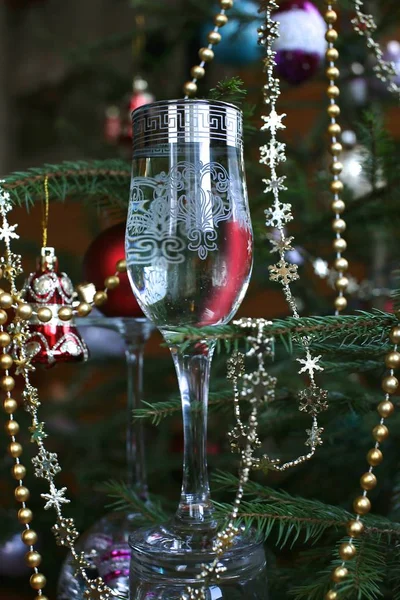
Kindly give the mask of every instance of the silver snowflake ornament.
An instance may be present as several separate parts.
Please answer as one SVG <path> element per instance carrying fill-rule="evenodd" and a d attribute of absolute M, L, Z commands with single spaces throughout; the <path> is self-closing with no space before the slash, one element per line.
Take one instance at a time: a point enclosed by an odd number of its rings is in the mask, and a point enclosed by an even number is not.
<path fill-rule="evenodd" d="M 62 517 L 57 520 L 57 524 L 52 527 L 52 530 L 56 538 L 57 545 L 65 547 L 71 547 L 79 536 L 79 535 L 75 527 L 75 521 L 71 518 L 64 518 Z"/>
<path fill-rule="evenodd" d="M 43 478 L 49 481 L 51 481 L 55 475 L 61 472 L 61 468 L 58 462 L 58 457 L 56 453 L 51 453 L 47 451 L 41 446 L 39 452 L 36 457 L 32 458 L 32 463 L 35 468 L 35 476 L 39 478 Z"/>
<path fill-rule="evenodd" d="M 262 131 L 266 130 L 270 130 L 272 135 L 276 134 L 277 130 L 281 129 L 285 129 L 285 125 L 282 122 L 283 118 L 287 116 L 284 113 L 280 115 L 273 108 L 268 116 L 261 116 L 265 124 L 261 128 Z"/>
<path fill-rule="evenodd" d="M 298 396 L 300 401 L 299 408 L 300 412 L 305 412 L 313 416 L 314 416 L 328 409 L 328 401 L 327 403 L 328 392 L 327 391 L 315 386 L 312 386 L 300 392 Z"/>
<path fill-rule="evenodd" d="M 270 280 L 275 281 L 282 283 L 283 285 L 287 285 L 293 281 L 294 281 L 300 278 L 297 272 L 299 266 L 292 264 L 288 263 L 282 259 L 277 264 L 269 266 L 268 268 L 270 272 Z"/>
<path fill-rule="evenodd" d="M 293 250 L 293 248 L 291 244 L 294 239 L 293 235 L 287 238 L 285 237 L 282 239 L 275 239 L 271 236 L 269 236 L 269 240 L 272 246 L 271 252 L 273 253 L 275 252 L 284 253 Z"/>
<path fill-rule="evenodd" d="M 265 210 L 266 220 L 266 226 L 271 227 L 282 228 L 284 224 L 285 224 L 292 220 L 293 216 L 291 212 L 292 206 L 288 203 L 283 203 L 276 201 L 272 207 Z"/>
<path fill-rule="evenodd" d="M 311 429 L 307 429 L 306 432 L 308 436 L 308 438 L 306 442 L 305 441 L 305 445 L 311 447 L 311 448 L 315 448 L 318 446 L 323 444 L 323 442 L 321 436 L 324 430 L 324 428 L 320 428 L 314 425 Z"/>
<path fill-rule="evenodd" d="M 18 226 L 18 224 L 13 225 L 9 225 L 9 224 L 4 218 L 3 220 L 3 224 L 0 228 L 0 240 L 1 240 L 5 241 L 8 245 L 10 243 L 11 239 L 19 239 L 19 235 L 15 232 L 15 230 Z"/>
<path fill-rule="evenodd" d="M 277 177 L 270 179 L 263 179 L 263 182 L 266 186 L 264 193 L 283 191 L 287 191 L 287 187 L 284 185 L 285 179 L 286 181 L 286 176 L 280 176 L 282 177 Z"/>
<path fill-rule="evenodd" d="M 265 145 L 260 148 L 261 157 L 259 162 L 262 164 L 269 165 L 271 168 L 276 166 L 279 162 L 283 162 L 286 160 L 286 156 L 285 152 L 286 146 L 284 143 L 279 142 L 275 140 L 271 140 L 268 144 Z"/>
<path fill-rule="evenodd" d="M 61 505 L 64 504 L 70 503 L 70 500 L 65 497 L 65 493 L 68 491 L 66 487 L 58 489 L 51 483 L 51 490 L 49 494 L 41 494 L 42 499 L 47 500 L 47 502 L 44 507 L 46 511 L 52 507 L 59 511 Z"/>
<path fill-rule="evenodd" d="M 241 397 L 252 404 L 258 404 L 272 402 L 275 398 L 275 390 L 277 382 L 277 378 L 270 376 L 264 369 L 260 369 L 250 374 L 246 374 L 243 379 L 243 389 L 241 393 Z"/>
<path fill-rule="evenodd" d="M 303 367 L 299 370 L 299 374 L 307 372 L 310 376 L 313 380 L 315 370 L 316 371 L 323 371 L 324 369 L 319 364 L 320 358 L 321 360 L 321 355 L 313 357 L 308 353 L 306 359 L 296 359 Z"/>
<path fill-rule="evenodd" d="M 110 589 L 109 589 L 101 578 L 99 578 L 89 582 L 87 588 L 84 593 L 84 600 L 108 600 L 112 597 L 112 593 Z"/>

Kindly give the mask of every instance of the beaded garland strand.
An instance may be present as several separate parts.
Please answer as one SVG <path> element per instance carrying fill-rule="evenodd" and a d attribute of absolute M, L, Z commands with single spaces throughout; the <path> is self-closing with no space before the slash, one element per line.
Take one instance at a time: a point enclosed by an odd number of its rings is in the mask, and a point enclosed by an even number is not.
<path fill-rule="evenodd" d="M 204 47 L 199 50 L 199 57 L 201 60 L 200 64 L 192 67 L 191 72 L 192 79 L 186 82 L 183 87 L 184 94 L 186 99 L 195 95 L 198 89 L 197 81 L 205 76 L 205 66 L 214 59 L 214 55 L 213 46 L 217 44 L 221 41 L 222 37 L 219 31 L 228 21 L 228 17 L 225 12 L 234 6 L 234 0 L 219 0 L 220 12 L 214 17 L 215 28 L 209 33 L 207 38 L 208 42 L 208 46 Z"/>
<path fill-rule="evenodd" d="M 391 328 L 389 338 L 394 347 L 385 357 L 385 364 L 388 370 L 382 381 L 382 388 L 385 393 L 385 397 L 380 403 L 377 408 L 380 419 L 379 423 L 372 429 L 372 436 L 375 441 L 374 447 L 367 454 L 367 461 L 370 468 L 360 477 L 360 483 L 362 490 L 362 494 L 356 497 L 353 503 L 353 509 L 356 514 L 347 524 L 347 533 L 350 538 L 339 546 L 339 553 L 342 563 L 332 571 L 331 577 L 333 584 L 339 584 L 347 578 L 352 565 L 351 560 L 356 557 L 357 551 L 354 541 L 364 533 L 364 525 L 361 518 L 371 511 L 371 502 L 368 497 L 368 492 L 374 489 L 377 484 L 377 479 L 373 471 L 383 460 L 383 454 L 380 448 L 382 442 L 388 438 L 389 430 L 385 423 L 387 418 L 393 414 L 394 406 L 390 396 L 395 393 L 399 386 L 399 382 L 393 371 L 400 367 L 400 354 L 397 349 L 400 342 L 400 325 Z M 340 589 L 330 589 L 325 596 L 325 600 L 340 600 Z"/>
<path fill-rule="evenodd" d="M 332 156 L 332 161 L 330 168 L 333 178 L 330 184 L 330 188 L 333 196 L 331 207 L 335 217 L 332 223 L 332 228 L 336 236 L 332 246 L 337 255 L 333 266 L 338 274 L 334 284 L 338 294 L 334 303 L 336 316 L 347 307 L 347 300 L 344 293 L 350 283 L 345 273 L 348 269 L 348 261 L 341 255 L 347 249 L 347 243 L 342 235 L 346 229 L 346 222 L 341 216 L 345 209 L 345 202 L 339 197 L 345 187 L 339 177 L 344 167 L 339 159 L 342 148 L 340 141 L 341 128 L 337 121 L 340 114 L 340 108 L 336 102 L 340 94 L 340 90 L 336 83 L 340 73 L 335 64 L 339 56 L 338 50 L 334 47 L 339 35 L 333 25 L 337 22 L 337 14 L 333 8 L 338 0 L 326 0 L 327 8 L 324 17 L 327 24 L 326 38 L 328 45 L 326 56 L 328 66 L 325 72 L 329 82 L 327 93 L 330 102 L 327 110 L 330 121 L 328 128 L 328 133 L 330 137 L 330 152 Z"/>

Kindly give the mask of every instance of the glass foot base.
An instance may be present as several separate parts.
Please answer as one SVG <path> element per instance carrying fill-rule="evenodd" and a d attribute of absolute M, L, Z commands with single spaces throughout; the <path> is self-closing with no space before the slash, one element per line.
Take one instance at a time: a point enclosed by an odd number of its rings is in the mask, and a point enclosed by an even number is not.
<path fill-rule="evenodd" d="M 214 530 L 210 533 L 192 526 L 185 531 L 182 527 L 178 528 L 171 526 L 161 526 L 148 530 L 139 529 L 130 537 L 129 542 L 132 549 L 130 579 L 130 600 L 180 600 L 186 586 L 199 587 L 198 575 L 202 569 L 202 565 L 211 563 L 216 556 L 212 549 L 212 538 L 215 534 Z M 243 534 L 237 538 L 233 547 L 221 558 L 220 563 L 227 569 L 219 575 L 218 581 L 209 585 L 206 595 L 206 600 L 268 600 L 267 589 L 266 560 L 262 543 L 258 542 L 250 534 Z"/>

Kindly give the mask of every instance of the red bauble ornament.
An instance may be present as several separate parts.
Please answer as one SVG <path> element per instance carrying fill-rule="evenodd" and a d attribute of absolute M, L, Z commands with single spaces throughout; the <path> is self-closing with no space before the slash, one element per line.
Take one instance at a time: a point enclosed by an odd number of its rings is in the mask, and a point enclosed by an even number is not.
<path fill-rule="evenodd" d="M 105 288 L 105 279 L 116 272 L 116 265 L 118 261 L 125 258 L 125 231 L 126 225 L 124 222 L 113 226 L 105 230 L 91 243 L 85 255 L 83 264 L 84 270 L 84 276 L 86 280 L 95 285 L 96 289 L 101 290 Z M 105 315 L 111 317 L 143 317 L 143 313 L 139 306 L 133 293 L 126 273 L 119 273 L 120 285 L 113 290 L 108 290 L 108 301 L 98 309 Z"/>
<path fill-rule="evenodd" d="M 52 367 L 58 363 L 73 362 L 81 362 L 88 359 L 88 350 L 77 329 L 73 320 L 65 321 L 59 320 L 58 311 L 61 306 L 72 306 L 74 290 L 71 280 L 65 273 L 58 272 L 58 262 L 54 252 L 54 248 L 42 248 L 41 258 L 38 262 L 37 270 L 29 276 L 24 286 L 23 295 L 25 301 L 31 304 L 36 312 L 43 307 L 49 308 L 54 315 L 48 323 L 42 323 L 35 315 L 30 321 L 30 335 L 26 345 L 26 351 L 32 358 L 32 364 L 42 364 L 48 367 Z"/>

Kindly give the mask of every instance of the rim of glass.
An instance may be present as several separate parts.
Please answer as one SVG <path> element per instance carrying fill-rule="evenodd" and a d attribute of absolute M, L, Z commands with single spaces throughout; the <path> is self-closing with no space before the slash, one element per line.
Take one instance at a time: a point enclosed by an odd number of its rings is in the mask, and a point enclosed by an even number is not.
<path fill-rule="evenodd" d="M 242 112 L 241 108 L 234 104 L 218 100 L 196 99 L 191 98 L 189 99 L 183 99 L 161 100 L 143 105 L 133 110 L 131 113 L 132 118 L 141 111 L 147 110 L 150 107 L 161 105 L 194 104 L 200 104 L 216 106 L 225 107 L 230 108 L 235 110 L 239 113 L 243 113 Z"/>

